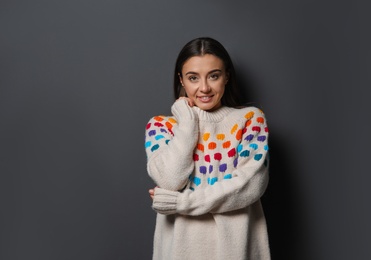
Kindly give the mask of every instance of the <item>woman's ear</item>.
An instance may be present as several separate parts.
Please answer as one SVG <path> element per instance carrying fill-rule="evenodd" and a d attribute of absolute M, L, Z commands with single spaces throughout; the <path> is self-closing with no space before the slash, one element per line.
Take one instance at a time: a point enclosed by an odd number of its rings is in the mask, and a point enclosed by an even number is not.
<path fill-rule="evenodd" d="M 182 86 L 184 87 L 183 80 L 182 82 L 182 77 L 180 73 L 178 73 L 179 80 Z"/>
<path fill-rule="evenodd" d="M 228 83 L 230 74 L 227 70 L 226 73 L 225 85 Z"/>

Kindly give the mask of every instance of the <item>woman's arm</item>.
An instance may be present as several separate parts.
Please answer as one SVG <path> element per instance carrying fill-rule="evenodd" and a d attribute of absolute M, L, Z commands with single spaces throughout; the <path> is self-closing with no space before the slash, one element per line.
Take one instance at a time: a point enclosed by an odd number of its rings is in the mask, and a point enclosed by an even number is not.
<path fill-rule="evenodd" d="M 264 115 L 256 109 L 255 116 L 250 120 L 255 120 L 254 122 L 259 124 L 260 130 L 259 132 L 251 125 L 244 134 L 242 141 L 238 149 L 238 163 L 237 168 L 233 171 L 231 179 L 224 179 L 206 187 L 194 191 L 186 190 L 183 192 L 175 192 L 160 188 L 156 188 L 154 194 L 153 208 L 158 212 L 164 214 L 173 214 L 175 213 L 187 215 L 201 215 L 207 213 L 222 213 L 246 207 L 255 202 L 262 196 L 267 186 L 269 177 L 268 174 L 268 148 L 267 144 L 268 130 Z"/>
<path fill-rule="evenodd" d="M 196 114 L 188 104 L 186 99 L 181 99 L 176 101 L 172 107 L 172 113 L 176 119 L 169 122 L 162 122 L 160 117 L 156 117 L 152 118 L 147 125 L 145 145 L 147 156 L 147 169 L 150 176 L 159 187 L 173 191 L 181 190 L 186 184 L 190 175 L 194 170 L 193 152 L 197 142 L 198 136 L 198 118 Z"/>

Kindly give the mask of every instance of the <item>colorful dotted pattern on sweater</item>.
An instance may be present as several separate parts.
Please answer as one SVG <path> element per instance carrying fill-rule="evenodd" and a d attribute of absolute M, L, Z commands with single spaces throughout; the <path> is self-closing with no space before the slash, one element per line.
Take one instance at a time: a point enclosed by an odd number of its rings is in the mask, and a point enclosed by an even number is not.
<path fill-rule="evenodd" d="M 254 110 L 245 114 L 246 120 L 243 125 L 234 124 L 229 130 L 229 132 L 212 134 L 209 132 L 200 133 L 199 143 L 197 145 L 193 157 L 196 169 L 196 173 L 190 176 L 190 180 L 193 185 L 189 186 L 192 190 L 206 181 L 210 186 L 221 180 L 227 180 L 233 178 L 233 170 L 237 168 L 240 160 L 247 160 L 251 159 L 257 162 L 261 160 L 268 149 L 267 141 L 268 129 L 265 125 L 265 120 L 262 116 L 255 117 Z M 172 131 L 173 125 L 177 123 L 174 118 L 161 116 L 156 116 L 151 122 L 147 124 L 147 135 L 145 144 L 145 148 L 149 150 L 154 153 L 160 146 L 169 142 L 174 134 Z M 267 166 L 267 161 L 265 160 L 264 165 Z"/>
<path fill-rule="evenodd" d="M 174 137 L 174 134 L 172 130 L 174 124 L 178 123 L 177 122 L 174 118 L 170 118 L 163 116 L 155 116 L 153 122 L 147 123 L 146 128 L 148 137 L 154 137 L 154 141 L 158 141 L 162 139 L 165 139 L 165 144 L 169 144 L 170 139 L 166 139 L 165 136 L 170 137 L 169 134 Z M 145 142 L 145 149 L 150 148 L 151 152 L 153 152 L 157 150 L 160 146 L 160 144 L 156 142 L 154 142 L 150 140 Z"/>
<path fill-rule="evenodd" d="M 193 159 L 198 167 L 199 173 L 212 175 L 215 170 L 215 161 L 219 162 L 217 170 L 224 175 L 222 179 L 231 179 L 233 176 L 232 171 L 237 168 L 239 159 L 248 158 L 253 152 L 253 160 L 260 161 L 263 157 L 263 153 L 254 153 L 262 147 L 263 152 L 268 150 L 268 146 L 265 141 L 267 140 L 268 128 L 263 126 L 265 122 L 264 117 L 258 117 L 253 120 L 254 112 L 250 111 L 244 116 L 247 120 L 244 126 L 241 128 L 238 124 L 234 124 L 230 129 L 229 134 L 218 133 L 213 136 L 209 132 L 201 133 L 200 143 L 198 143 Z M 216 184 L 220 177 L 207 177 L 207 183 L 210 185 Z M 201 179 L 197 177 L 191 177 L 190 180 L 197 186 L 201 184 Z M 236 141 L 240 142 L 235 148 L 230 145 Z M 229 161 L 233 158 L 233 164 L 221 163 L 224 161 Z M 197 162 L 201 162 L 199 166 Z M 266 161 L 264 165 L 268 165 Z M 243 135 L 248 132 L 246 136 Z"/>

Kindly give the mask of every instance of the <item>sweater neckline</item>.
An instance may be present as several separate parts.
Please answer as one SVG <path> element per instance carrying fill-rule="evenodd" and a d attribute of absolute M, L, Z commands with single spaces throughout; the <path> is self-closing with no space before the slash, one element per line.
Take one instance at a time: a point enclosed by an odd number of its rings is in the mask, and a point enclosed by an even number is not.
<path fill-rule="evenodd" d="M 231 107 L 229 107 L 223 106 L 214 111 L 211 112 L 203 110 L 195 106 L 193 107 L 192 107 L 197 114 L 198 114 L 199 120 L 203 121 L 218 122 L 224 119 L 226 115 L 227 115 L 235 109 Z"/>

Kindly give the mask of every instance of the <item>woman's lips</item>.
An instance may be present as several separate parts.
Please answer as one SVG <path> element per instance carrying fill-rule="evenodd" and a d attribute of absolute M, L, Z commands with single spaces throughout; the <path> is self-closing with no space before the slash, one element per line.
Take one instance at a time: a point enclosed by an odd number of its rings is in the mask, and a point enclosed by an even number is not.
<path fill-rule="evenodd" d="M 202 102 L 207 103 L 211 101 L 213 96 L 198 96 L 198 99 Z"/>

